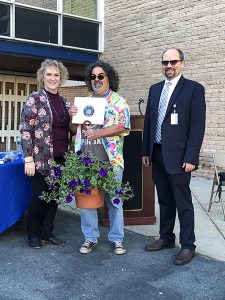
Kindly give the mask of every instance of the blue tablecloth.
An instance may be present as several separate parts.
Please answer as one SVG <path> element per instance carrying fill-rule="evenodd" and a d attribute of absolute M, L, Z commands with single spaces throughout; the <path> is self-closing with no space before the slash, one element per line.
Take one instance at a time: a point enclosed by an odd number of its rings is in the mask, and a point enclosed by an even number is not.
<path fill-rule="evenodd" d="M 31 199 L 32 194 L 31 190 L 31 186 L 29 178 L 24 174 L 24 163 L 22 159 L 19 159 L 13 162 L 8 162 L 4 164 L 0 164 L 0 233 L 2 232 L 17 222 L 27 209 Z"/>

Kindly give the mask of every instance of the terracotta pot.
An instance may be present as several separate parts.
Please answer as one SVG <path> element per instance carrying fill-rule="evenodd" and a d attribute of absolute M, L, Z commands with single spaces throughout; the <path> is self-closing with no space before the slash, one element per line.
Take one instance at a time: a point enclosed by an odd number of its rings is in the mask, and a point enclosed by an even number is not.
<path fill-rule="evenodd" d="M 76 206 L 79 208 L 99 208 L 103 206 L 104 204 L 104 194 L 100 192 L 100 190 L 96 188 L 91 190 L 91 194 L 89 195 L 84 194 L 86 193 L 75 192 Z"/>

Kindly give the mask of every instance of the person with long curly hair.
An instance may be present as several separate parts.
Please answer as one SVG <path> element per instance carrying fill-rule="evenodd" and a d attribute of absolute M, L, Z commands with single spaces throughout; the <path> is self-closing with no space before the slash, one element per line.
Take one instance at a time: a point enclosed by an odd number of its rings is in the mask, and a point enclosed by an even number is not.
<path fill-rule="evenodd" d="M 123 167 L 124 169 L 123 148 L 124 136 L 129 134 L 130 126 L 130 111 L 126 100 L 117 93 L 119 86 L 119 78 L 117 73 L 111 65 L 101 60 L 99 60 L 87 66 L 85 73 L 85 78 L 87 86 L 92 93 L 92 97 L 96 97 L 97 101 L 105 101 L 104 122 L 102 126 L 90 126 L 87 130 L 83 130 L 78 126 L 75 145 L 75 150 L 83 150 L 87 149 L 94 152 L 100 160 L 108 161 L 113 167 L 117 175 L 117 180 L 122 182 Z M 104 198 L 109 209 L 109 216 L 110 228 L 108 236 L 109 241 L 113 244 L 113 249 L 115 254 L 122 254 L 126 253 L 126 249 L 123 243 L 124 235 L 124 223 L 122 202 L 114 203 L 107 193 Z M 81 209 L 81 227 L 85 240 L 79 249 L 81 253 L 86 254 L 91 252 L 97 245 L 100 234 L 98 228 L 98 220 L 97 209 Z"/>

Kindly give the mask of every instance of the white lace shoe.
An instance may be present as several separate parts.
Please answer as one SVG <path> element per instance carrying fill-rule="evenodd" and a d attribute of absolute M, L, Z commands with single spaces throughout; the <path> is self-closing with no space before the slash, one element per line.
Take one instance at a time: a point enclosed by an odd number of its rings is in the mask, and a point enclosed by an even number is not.
<path fill-rule="evenodd" d="M 97 243 L 92 242 L 88 240 L 85 240 L 84 242 L 79 249 L 80 253 L 84 254 L 88 254 L 89 253 L 96 247 Z"/>
<path fill-rule="evenodd" d="M 126 249 L 123 245 L 123 243 L 119 241 L 120 242 L 115 242 L 113 243 L 114 249 L 114 253 L 118 255 L 121 255 L 126 253 Z"/>

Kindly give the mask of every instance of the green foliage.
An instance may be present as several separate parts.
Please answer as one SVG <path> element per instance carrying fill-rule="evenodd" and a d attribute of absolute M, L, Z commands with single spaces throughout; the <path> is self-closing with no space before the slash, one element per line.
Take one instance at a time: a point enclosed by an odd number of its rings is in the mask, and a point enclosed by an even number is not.
<path fill-rule="evenodd" d="M 49 192 L 43 192 L 41 199 L 47 202 L 54 200 L 59 204 L 65 205 L 69 203 L 73 200 L 74 192 L 77 191 L 91 196 L 91 189 L 96 188 L 100 189 L 101 192 L 109 194 L 114 204 L 117 205 L 122 201 L 127 200 L 134 196 L 133 191 L 128 182 L 124 184 L 117 180 L 115 171 L 109 162 L 100 161 L 98 158 L 91 153 L 86 154 L 79 151 L 75 153 L 71 151 L 65 154 L 65 161 L 64 165 L 57 164 L 55 161 L 53 164 L 53 171 L 50 176 L 46 177 L 46 181 L 49 187 Z"/>

